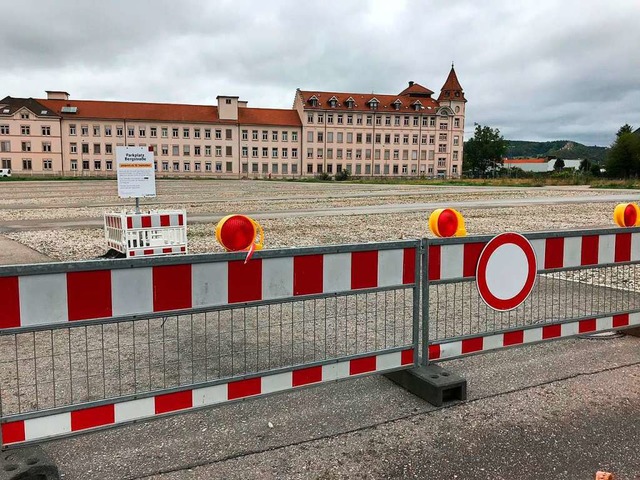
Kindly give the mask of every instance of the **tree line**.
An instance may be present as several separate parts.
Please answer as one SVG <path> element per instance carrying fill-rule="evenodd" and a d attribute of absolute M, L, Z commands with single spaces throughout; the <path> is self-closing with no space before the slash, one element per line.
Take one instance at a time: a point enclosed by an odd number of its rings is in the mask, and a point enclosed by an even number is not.
<path fill-rule="evenodd" d="M 476 178 L 498 175 L 502 169 L 508 143 L 500 133 L 499 129 L 476 124 L 473 137 L 465 143 L 463 162 L 463 172 L 467 175 Z M 635 133 L 630 125 L 626 124 L 617 131 L 616 138 L 607 155 L 604 165 L 585 159 L 580 163 L 579 171 L 596 176 L 600 174 L 603 167 L 606 175 L 613 178 L 627 178 L 640 176 L 640 131 Z M 554 165 L 554 170 L 561 171 L 565 168 L 563 159 L 558 159 Z"/>

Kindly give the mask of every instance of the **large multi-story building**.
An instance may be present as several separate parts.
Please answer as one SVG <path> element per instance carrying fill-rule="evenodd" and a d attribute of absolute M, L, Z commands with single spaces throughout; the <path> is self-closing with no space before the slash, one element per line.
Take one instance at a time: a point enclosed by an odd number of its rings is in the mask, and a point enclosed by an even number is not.
<path fill-rule="evenodd" d="M 156 167 L 160 175 L 208 175 L 216 177 L 291 177 L 338 173 L 345 169 L 355 176 L 400 176 L 457 177 L 461 171 L 466 100 L 453 66 L 437 99 L 432 97 L 434 92 L 414 82 L 397 95 L 296 90 L 293 109 L 274 109 L 252 108 L 235 96 L 217 96 L 217 106 L 81 100 L 72 100 L 67 92 L 47 91 L 47 99 L 5 97 L 0 102 L 0 168 L 9 168 L 16 174 L 95 175 L 115 174 L 115 146 L 150 146 L 155 151 Z"/>

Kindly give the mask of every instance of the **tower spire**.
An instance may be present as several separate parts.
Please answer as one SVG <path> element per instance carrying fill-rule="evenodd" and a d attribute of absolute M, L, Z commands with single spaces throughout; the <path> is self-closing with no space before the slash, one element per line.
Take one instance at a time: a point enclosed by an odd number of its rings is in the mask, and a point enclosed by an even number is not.
<path fill-rule="evenodd" d="M 447 78 L 442 88 L 441 87 L 441 92 L 438 98 L 438 101 L 448 100 L 453 101 L 461 101 L 465 102 L 467 101 L 464 96 L 464 92 L 457 77 L 454 67 L 453 61 L 452 63 L 451 69 Z"/>

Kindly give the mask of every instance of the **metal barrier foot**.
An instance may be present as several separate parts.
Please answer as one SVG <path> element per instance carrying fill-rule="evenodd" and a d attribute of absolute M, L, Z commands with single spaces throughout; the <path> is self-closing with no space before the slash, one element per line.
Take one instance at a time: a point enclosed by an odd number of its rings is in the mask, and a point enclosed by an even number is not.
<path fill-rule="evenodd" d="M 444 402 L 466 400 L 467 396 L 467 380 L 458 375 L 447 371 L 437 365 L 432 364 L 427 366 L 421 366 L 417 368 L 392 372 L 384 375 L 389 379 L 401 386 L 415 395 L 425 400 L 435 406 L 442 406 Z"/>
<path fill-rule="evenodd" d="M 39 446 L 15 449 L 1 452 L 0 465 L 0 480 L 60 480 L 58 468 L 51 459 Z"/>

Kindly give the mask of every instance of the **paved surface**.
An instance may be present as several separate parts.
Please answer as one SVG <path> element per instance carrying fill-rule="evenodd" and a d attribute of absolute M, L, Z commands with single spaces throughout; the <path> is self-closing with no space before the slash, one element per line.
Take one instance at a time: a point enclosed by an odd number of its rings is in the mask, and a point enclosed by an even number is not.
<path fill-rule="evenodd" d="M 407 393 L 383 377 L 370 377 L 286 393 L 74 438 L 49 442 L 44 448 L 58 463 L 66 479 L 127 479 L 302 478 L 324 479 L 345 478 L 420 478 L 591 479 L 598 468 L 618 473 L 617 480 L 640 478 L 640 458 L 636 451 L 640 441 L 640 339 L 628 336 L 609 340 L 574 339 L 492 353 L 442 363 L 446 367 L 468 378 L 470 402 L 438 409 Z"/>
<path fill-rule="evenodd" d="M 258 220 L 263 219 L 286 218 L 303 216 L 308 217 L 317 217 L 343 215 L 380 214 L 386 214 L 429 211 L 443 206 L 441 200 L 432 202 L 405 203 L 348 207 L 338 207 L 311 209 L 282 210 L 266 212 L 254 211 L 239 212 L 237 213 L 249 215 Z M 608 203 L 634 200 L 638 197 L 638 192 L 625 192 L 596 196 L 548 197 L 538 197 L 515 199 L 511 198 L 448 202 L 447 205 L 453 208 L 499 208 L 532 205 L 554 205 L 592 203 Z M 72 220 L 66 219 L 41 219 L 0 221 L 0 232 L 69 228 L 101 228 L 103 224 L 103 218 L 77 218 Z M 229 212 L 211 212 L 213 213 L 189 215 L 189 223 L 215 223 Z"/>
<path fill-rule="evenodd" d="M 12 240 L 4 236 L 0 235 L 0 265 L 36 263 L 51 262 L 49 257 L 18 242 Z"/>

